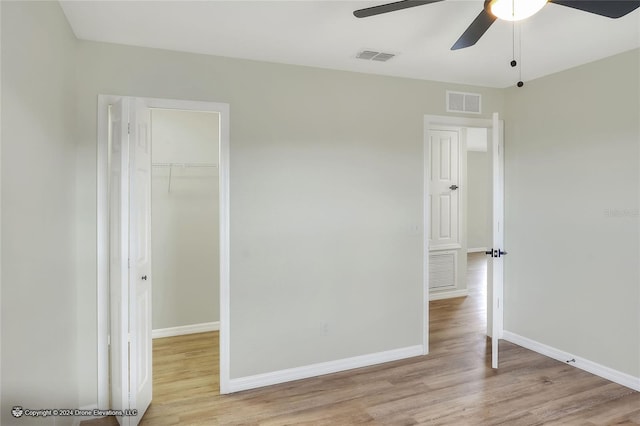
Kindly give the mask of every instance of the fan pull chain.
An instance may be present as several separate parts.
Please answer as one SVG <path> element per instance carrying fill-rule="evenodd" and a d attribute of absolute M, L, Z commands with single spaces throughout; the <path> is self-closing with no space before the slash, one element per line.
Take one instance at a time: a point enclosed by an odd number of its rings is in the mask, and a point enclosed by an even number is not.
<path fill-rule="evenodd" d="M 510 63 L 511 67 L 515 67 L 518 65 L 518 61 L 516 61 L 516 40 L 515 31 L 516 23 L 512 21 L 512 55 L 513 59 Z M 522 62 L 522 26 L 518 25 L 518 60 Z M 517 87 L 523 87 L 524 83 L 522 80 L 522 64 L 518 68 L 519 76 L 519 80 L 517 83 Z"/>
<path fill-rule="evenodd" d="M 522 26 L 520 25 L 518 26 L 519 34 L 519 59 L 521 63 L 519 69 L 519 80 L 517 83 L 517 87 L 523 87 L 524 83 L 522 80 Z"/>
<path fill-rule="evenodd" d="M 517 61 L 515 59 L 515 21 L 512 21 L 512 60 L 510 63 L 511 67 L 515 67 L 517 65 Z"/>

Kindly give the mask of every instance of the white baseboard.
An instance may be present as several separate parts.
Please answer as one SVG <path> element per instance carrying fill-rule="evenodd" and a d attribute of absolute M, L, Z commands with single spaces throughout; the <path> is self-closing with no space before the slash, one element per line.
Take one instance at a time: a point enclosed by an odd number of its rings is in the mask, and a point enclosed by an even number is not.
<path fill-rule="evenodd" d="M 636 377 L 613 369 L 583 358 L 568 353 L 530 339 L 505 330 L 503 333 L 503 339 L 517 345 L 565 363 L 569 360 L 575 359 L 575 361 L 567 364 L 634 390 L 640 391 L 640 377 Z"/>
<path fill-rule="evenodd" d="M 467 288 L 462 290 L 455 290 L 435 293 L 430 291 L 429 296 L 430 301 L 438 300 L 468 296 L 468 292 Z"/>
<path fill-rule="evenodd" d="M 485 247 L 480 247 L 476 248 L 469 248 L 467 249 L 467 253 L 485 252 L 487 251 L 487 248 Z"/>
<path fill-rule="evenodd" d="M 219 321 L 215 321 L 217 322 L 212 322 L 196 324 L 174 327 L 169 328 L 157 329 L 152 330 L 152 339 L 160 338 L 169 337 L 192 334 L 212 331 L 216 331 L 220 329 L 220 325 Z"/>
<path fill-rule="evenodd" d="M 302 379 L 364 367 L 417 356 L 422 356 L 424 352 L 422 344 L 403 348 L 348 358 L 278 371 L 233 379 L 229 381 L 228 393 L 230 393 L 277 384 Z"/>

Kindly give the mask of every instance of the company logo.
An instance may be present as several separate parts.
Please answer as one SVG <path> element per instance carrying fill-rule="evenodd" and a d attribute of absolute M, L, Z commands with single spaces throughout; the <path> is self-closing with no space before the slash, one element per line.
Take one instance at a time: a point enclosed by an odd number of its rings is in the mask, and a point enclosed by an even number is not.
<path fill-rule="evenodd" d="M 22 407 L 20 406 L 14 406 L 11 411 L 12 415 L 16 418 L 21 418 L 24 413 L 24 411 Z"/>

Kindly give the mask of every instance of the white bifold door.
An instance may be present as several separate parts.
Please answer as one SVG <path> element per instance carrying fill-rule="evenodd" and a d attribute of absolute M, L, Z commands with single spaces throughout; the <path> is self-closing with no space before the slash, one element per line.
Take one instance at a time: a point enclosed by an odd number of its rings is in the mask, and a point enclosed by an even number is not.
<path fill-rule="evenodd" d="M 123 412 L 117 419 L 121 425 L 137 425 L 150 404 L 152 397 L 151 276 L 150 212 L 151 200 L 151 161 L 150 112 L 141 100 L 123 98 L 110 107 L 109 207 L 110 263 L 109 283 L 110 289 L 110 370 L 111 408 Z"/>

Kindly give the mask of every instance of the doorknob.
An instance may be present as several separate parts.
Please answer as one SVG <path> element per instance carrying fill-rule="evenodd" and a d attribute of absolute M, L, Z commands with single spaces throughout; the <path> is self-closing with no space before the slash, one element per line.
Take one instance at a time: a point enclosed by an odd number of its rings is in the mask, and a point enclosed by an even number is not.
<path fill-rule="evenodd" d="M 459 188 L 457 185 L 454 184 L 449 187 L 451 190 L 455 190 Z"/>
<path fill-rule="evenodd" d="M 147 280 L 147 275 L 145 275 L 140 278 L 143 280 Z"/>

